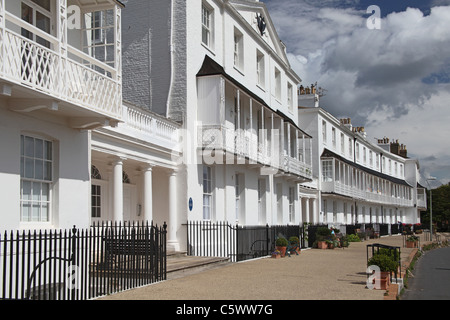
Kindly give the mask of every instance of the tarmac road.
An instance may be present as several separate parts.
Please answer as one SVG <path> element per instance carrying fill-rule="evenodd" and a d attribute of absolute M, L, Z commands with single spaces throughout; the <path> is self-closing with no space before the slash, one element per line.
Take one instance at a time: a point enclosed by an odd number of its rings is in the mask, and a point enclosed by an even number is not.
<path fill-rule="evenodd" d="M 410 276 L 408 282 L 408 286 L 401 298 L 401 300 L 450 300 L 450 247 L 447 247 L 426 252 L 417 262 L 413 271 L 413 276 Z"/>

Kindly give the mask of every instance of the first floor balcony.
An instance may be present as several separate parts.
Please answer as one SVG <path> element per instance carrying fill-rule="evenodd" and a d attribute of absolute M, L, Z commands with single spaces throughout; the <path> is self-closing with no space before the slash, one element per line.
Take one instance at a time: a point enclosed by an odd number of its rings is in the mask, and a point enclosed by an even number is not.
<path fill-rule="evenodd" d="M 211 59 L 205 57 L 205 61 L 197 77 L 198 100 L 197 113 L 197 137 L 198 135 L 197 146 L 206 153 L 213 153 L 217 160 L 220 152 L 227 156 L 227 161 L 241 164 L 251 164 L 270 174 L 281 176 L 300 182 L 312 181 L 312 137 L 300 129 L 295 123 L 296 115 L 290 110 L 286 115 L 280 110 L 267 104 L 263 98 L 243 85 L 226 73 L 224 69 Z"/>
<path fill-rule="evenodd" d="M 417 189 L 417 205 L 418 209 L 425 210 L 427 210 L 427 198 L 426 189 L 418 186 Z"/>
<path fill-rule="evenodd" d="M 303 157 L 302 152 L 298 158 L 293 154 L 291 156 L 279 143 L 275 143 L 273 140 L 264 138 L 273 134 L 272 130 L 263 130 L 257 135 L 248 130 L 236 130 L 232 127 L 224 125 L 202 125 L 198 127 L 198 145 L 203 151 L 203 158 L 210 156 L 215 161 L 219 160 L 222 163 L 235 164 L 252 164 L 277 172 L 278 175 L 290 175 L 295 179 L 305 181 L 312 179 L 312 165 L 298 159 Z M 221 151 L 222 155 L 218 158 Z"/>
<path fill-rule="evenodd" d="M 113 58 L 113 62 L 108 61 L 93 53 L 88 37 L 96 32 L 89 26 L 96 12 L 110 12 L 111 16 L 120 17 L 120 11 L 112 1 L 101 1 L 109 5 L 110 11 L 95 11 L 87 13 L 79 30 L 67 31 L 67 6 L 51 1 L 10 1 L 0 0 L 0 93 L 8 99 L 8 107 L 12 110 L 25 113 L 43 111 L 49 111 L 66 119 L 73 128 L 82 129 L 90 129 L 100 126 L 114 126 L 122 119 L 122 96 L 120 59 Z M 117 57 L 114 46 L 120 42 L 116 41 L 111 45 L 104 44 L 104 48 L 112 57 Z M 68 38 L 83 38 L 82 34 L 89 34 L 84 36 L 85 45 L 75 45 L 75 41 L 68 41 Z M 120 29 L 112 28 L 112 39 L 120 39 Z M 96 7 L 88 6 L 79 11 L 95 10 Z M 100 31 L 105 32 L 110 29 L 106 26 Z M 52 21 L 56 23 L 51 29 Z M 44 7 L 48 2 L 48 8 Z"/>

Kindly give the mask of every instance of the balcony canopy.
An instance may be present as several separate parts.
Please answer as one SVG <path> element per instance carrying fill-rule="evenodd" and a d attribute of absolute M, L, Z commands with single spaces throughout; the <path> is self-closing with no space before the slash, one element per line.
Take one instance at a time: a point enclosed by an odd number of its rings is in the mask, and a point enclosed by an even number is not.
<path fill-rule="evenodd" d="M 311 136 L 298 127 L 298 125 L 291 119 L 278 110 L 276 111 L 271 108 L 264 100 L 251 91 L 238 81 L 231 76 L 225 72 L 224 68 L 211 58 L 206 55 L 202 66 L 196 77 L 201 77 L 218 75 L 222 76 L 233 84 L 246 94 L 270 111 L 275 113 L 285 121 L 289 123 L 308 138 L 312 139 L 312 136 Z"/>
<path fill-rule="evenodd" d="M 350 161 L 331 151 L 327 149 L 324 149 L 323 154 L 322 152 L 321 158 L 334 158 L 351 166 L 374 176 L 387 180 L 391 182 L 399 185 L 403 185 L 409 187 L 413 187 L 407 181 L 393 177 L 388 175 L 368 168 L 351 161 Z"/>

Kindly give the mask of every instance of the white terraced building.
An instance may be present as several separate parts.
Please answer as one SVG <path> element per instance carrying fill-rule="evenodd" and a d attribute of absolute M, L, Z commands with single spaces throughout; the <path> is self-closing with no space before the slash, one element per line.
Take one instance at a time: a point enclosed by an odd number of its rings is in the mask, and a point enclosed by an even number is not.
<path fill-rule="evenodd" d="M 123 3 L 115 0 L 0 0 L 0 149 L 0 199 L 2 206 L 0 230 L 31 229 L 66 229 L 74 227 L 85 228 L 97 221 L 131 221 L 142 220 L 169 221 L 169 214 L 176 212 L 171 204 L 177 203 L 173 173 L 177 165 L 179 124 L 127 102 L 123 102 L 122 87 L 122 23 Z M 152 214 L 158 211 L 162 216 Z"/>
<path fill-rule="evenodd" d="M 176 172 L 178 185 L 176 220 L 167 221 L 168 225 L 176 228 L 167 242 L 171 248 L 179 249 L 185 241 L 186 223 L 190 221 L 225 221 L 233 224 L 248 225 L 298 224 L 302 220 L 297 183 L 311 181 L 311 137 L 298 126 L 297 99 L 297 87 L 301 80 L 291 69 L 284 44 L 280 41 L 265 5 L 258 1 L 189 0 L 153 1 L 129 1 L 123 17 L 124 43 L 124 98 L 134 104 L 183 124 L 181 148 L 183 152 L 183 159 Z"/>
<path fill-rule="evenodd" d="M 90 151 L 91 129 L 102 126 L 117 126 L 123 117 L 121 80 L 120 23 L 121 3 L 114 1 L 84 1 L 80 8 L 78 1 L 68 2 L 60 0 L 0 0 L 0 146 L 2 150 L 0 164 L 0 200 L 3 206 L 1 229 L 68 228 L 74 225 L 87 226 L 90 222 Z M 111 17 L 108 43 L 96 43 L 99 29 L 94 26 L 98 12 L 108 12 Z M 71 24 L 69 6 L 77 3 L 77 14 L 75 21 L 76 28 Z M 98 4 L 103 11 L 95 11 Z"/>
<path fill-rule="evenodd" d="M 301 88 L 299 99 L 299 124 L 313 136 L 313 166 L 314 178 L 312 183 L 303 184 L 317 191 L 317 196 L 320 200 L 319 210 L 313 220 L 309 222 L 333 225 L 350 224 L 395 224 L 399 222 L 409 224 L 420 223 L 420 212 L 427 209 L 425 188 L 419 184 L 420 177 L 418 160 L 407 158 L 406 146 L 398 145 L 398 141 L 390 142 L 388 138 L 378 139 L 375 144 L 367 135 L 363 127 L 353 127 L 350 119 L 338 119 L 319 106 L 320 95 L 315 88 L 305 90 Z"/>

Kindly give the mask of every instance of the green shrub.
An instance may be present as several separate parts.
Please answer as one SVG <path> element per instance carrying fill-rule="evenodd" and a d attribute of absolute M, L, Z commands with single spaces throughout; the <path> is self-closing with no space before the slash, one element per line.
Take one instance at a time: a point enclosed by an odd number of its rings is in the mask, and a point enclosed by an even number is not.
<path fill-rule="evenodd" d="M 283 247 L 288 246 L 288 240 L 284 239 L 286 238 L 281 237 L 277 239 L 276 242 L 276 246 L 278 246 Z"/>
<path fill-rule="evenodd" d="M 320 227 L 318 228 L 317 228 L 316 232 L 316 236 L 320 236 L 327 237 L 331 236 L 331 230 L 326 227 Z"/>
<path fill-rule="evenodd" d="M 347 237 L 347 241 L 350 242 L 359 242 L 361 241 L 358 235 L 354 234 L 348 234 Z"/>
<path fill-rule="evenodd" d="M 398 267 L 398 263 L 389 255 L 383 254 L 376 254 L 369 259 L 367 264 L 368 266 L 375 265 L 379 267 L 381 271 L 394 272 L 396 271 Z"/>
<path fill-rule="evenodd" d="M 293 236 L 289 238 L 289 242 L 292 244 L 299 244 L 299 238 L 295 236 Z"/>
<path fill-rule="evenodd" d="M 411 235 L 407 238 L 407 242 L 408 241 L 414 242 L 419 240 L 419 237 L 412 235 Z"/>

